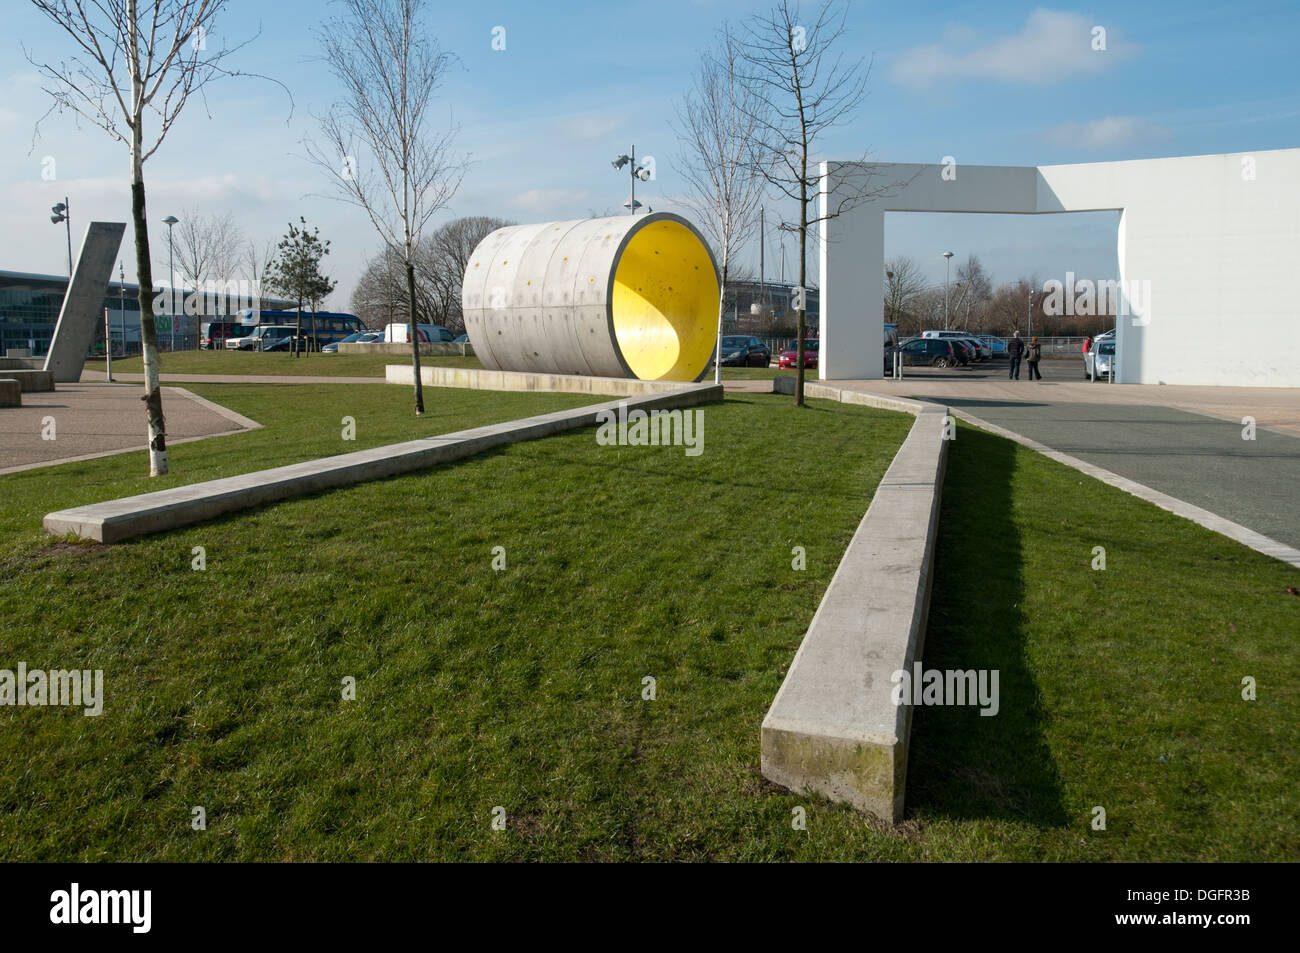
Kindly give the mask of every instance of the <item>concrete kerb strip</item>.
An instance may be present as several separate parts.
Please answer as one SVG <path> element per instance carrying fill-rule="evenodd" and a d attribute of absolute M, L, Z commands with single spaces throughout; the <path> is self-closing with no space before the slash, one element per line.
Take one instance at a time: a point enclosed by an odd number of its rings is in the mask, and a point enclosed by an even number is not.
<path fill-rule="evenodd" d="M 768 779 L 796 791 L 811 790 L 891 822 L 902 820 L 912 706 L 893 704 L 891 675 L 900 669 L 910 672 L 922 654 L 928 614 L 941 493 L 948 443 L 942 436 L 946 407 L 938 404 L 841 390 L 827 384 L 807 382 L 805 395 L 913 413 L 917 418 L 879 486 L 840 563 L 761 728 L 761 771 Z M 793 378 L 775 378 L 774 391 L 793 393 Z"/>
<path fill-rule="evenodd" d="M 501 371 L 426 365 L 421 367 L 421 381 L 426 386 L 534 392 L 559 392 L 600 394 L 614 396 L 672 393 L 683 387 L 682 382 L 646 380 L 532 372 Z M 411 385 L 414 380 L 413 368 L 408 364 L 386 365 L 386 379 L 388 383 Z"/>
<path fill-rule="evenodd" d="M 977 427 L 1020 444 L 1045 456 L 1193 522 L 1259 552 L 1300 569 L 1300 551 L 1223 517 L 1068 454 L 1053 449 L 1024 436 L 990 423 L 963 411 L 953 410 L 953 415 Z"/>
<path fill-rule="evenodd" d="M 231 512 L 325 490 L 397 475 L 472 456 L 494 447 L 596 425 L 599 412 L 618 409 L 619 400 L 315 460 L 51 513 L 43 521 L 45 532 L 56 535 L 73 534 L 82 538 L 110 543 L 188 525 Z M 723 399 L 722 388 L 712 384 L 680 385 L 673 392 L 626 399 L 627 408 L 643 410 L 686 408 Z"/>

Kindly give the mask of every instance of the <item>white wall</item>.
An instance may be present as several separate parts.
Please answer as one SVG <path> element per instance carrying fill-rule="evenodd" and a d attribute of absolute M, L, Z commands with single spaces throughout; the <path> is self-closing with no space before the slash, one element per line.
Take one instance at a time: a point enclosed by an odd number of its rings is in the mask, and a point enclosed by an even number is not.
<path fill-rule="evenodd" d="M 885 193 L 821 224 L 821 376 L 825 379 L 874 379 L 882 376 L 884 213 L 890 211 L 1042 213 L 1120 209 L 1117 245 L 1121 281 L 1139 281 L 1151 292 L 1141 314 L 1118 321 L 1120 383 L 1300 386 L 1300 306 L 1289 285 L 1300 266 L 1300 149 L 1237 154 L 1040 167 L 957 166 L 955 178 L 944 180 L 941 165 L 823 163 L 822 215 L 870 173 L 869 187 L 888 186 Z"/>

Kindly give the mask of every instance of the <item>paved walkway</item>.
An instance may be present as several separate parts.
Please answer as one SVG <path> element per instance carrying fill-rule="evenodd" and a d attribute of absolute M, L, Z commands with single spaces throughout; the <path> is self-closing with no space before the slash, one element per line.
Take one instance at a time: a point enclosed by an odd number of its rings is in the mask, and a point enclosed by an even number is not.
<path fill-rule="evenodd" d="M 1235 388 L 1097 384 L 1063 379 L 1075 362 L 1068 368 L 1047 368 L 1044 382 L 1007 381 L 1004 370 L 962 378 L 959 372 L 915 372 L 903 381 L 833 382 L 845 388 L 938 401 L 975 420 L 985 422 L 1215 514 L 1299 551 L 1300 545 L 1300 390 L 1283 388 Z M 1255 440 L 1243 440 L 1243 416 L 1256 418 Z"/>
<path fill-rule="evenodd" d="M 60 383 L 54 392 L 24 392 L 22 407 L 0 410 L 0 474 L 131 451 L 144 452 L 147 446 L 146 425 L 141 388 L 133 384 L 79 383 Z M 163 398 L 169 445 L 260 427 L 257 423 L 178 387 L 164 387 Z M 43 439 L 46 417 L 53 417 L 54 440 Z"/>

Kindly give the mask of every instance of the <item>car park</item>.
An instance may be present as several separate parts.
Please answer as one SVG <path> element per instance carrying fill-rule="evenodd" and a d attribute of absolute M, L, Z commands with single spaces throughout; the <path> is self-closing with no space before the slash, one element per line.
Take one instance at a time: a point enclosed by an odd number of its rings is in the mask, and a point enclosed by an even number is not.
<path fill-rule="evenodd" d="M 771 359 L 771 349 L 756 336 L 728 335 L 721 339 L 722 366 L 747 366 L 768 367 Z"/>
<path fill-rule="evenodd" d="M 259 349 L 265 352 L 285 352 L 295 350 L 300 353 L 310 352 L 313 348 L 312 338 L 305 334 L 295 335 L 294 329 L 275 329 L 279 330 L 288 330 L 287 334 L 264 337 Z M 298 342 L 295 346 L 295 336 Z"/>
<path fill-rule="evenodd" d="M 922 333 L 922 338 L 946 338 L 965 342 L 971 353 L 973 360 L 980 360 L 992 357 L 992 349 L 990 345 L 967 332 L 950 330 L 927 330 Z"/>
<path fill-rule="evenodd" d="M 382 334 L 378 332 L 364 331 L 366 332 L 356 332 L 347 336 L 343 340 L 324 345 L 321 349 L 321 353 L 337 353 L 339 349 L 339 345 L 343 343 L 374 343 L 382 340 Z"/>
<path fill-rule="evenodd" d="M 416 327 L 419 341 L 423 343 L 450 343 L 454 337 L 446 327 L 440 325 L 419 323 Z M 410 343 L 410 326 L 406 323 L 390 323 L 385 328 L 383 334 L 383 341 L 387 343 Z"/>
<path fill-rule="evenodd" d="M 811 339 L 804 342 L 804 368 L 818 368 L 818 355 L 819 339 Z M 778 363 L 779 368 L 795 368 L 797 363 L 797 350 L 793 347 L 780 352 Z"/>
<path fill-rule="evenodd" d="M 896 348 L 890 348 L 887 357 L 887 363 L 891 362 L 893 352 L 900 354 L 904 366 L 928 366 L 940 368 L 955 367 L 964 362 L 960 342 L 953 339 L 941 338 L 913 338 L 902 343 Z"/>

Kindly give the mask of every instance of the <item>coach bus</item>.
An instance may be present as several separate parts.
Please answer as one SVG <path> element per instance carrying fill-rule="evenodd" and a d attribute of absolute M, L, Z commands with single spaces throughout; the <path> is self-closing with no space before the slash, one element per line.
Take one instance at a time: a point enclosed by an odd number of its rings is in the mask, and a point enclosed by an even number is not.
<path fill-rule="evenodd" d="M 301 328 L 303 337 L 312 351 L 319 351 L 324 345 L 340 341 L 349 335 L 366 329 L 359 318 L 352 314 L 329 312 L 312 312 L 303 310 Z M 297 326 L 298 312 L 294 310 L 259 310 L 246 309 L 238 312 L 235 318 L 243 334 L 235 333 L 225 339 L 225 348 L 239 350 L 253 350 L 258 340 L 251 332 L 259 326 Z"/>

